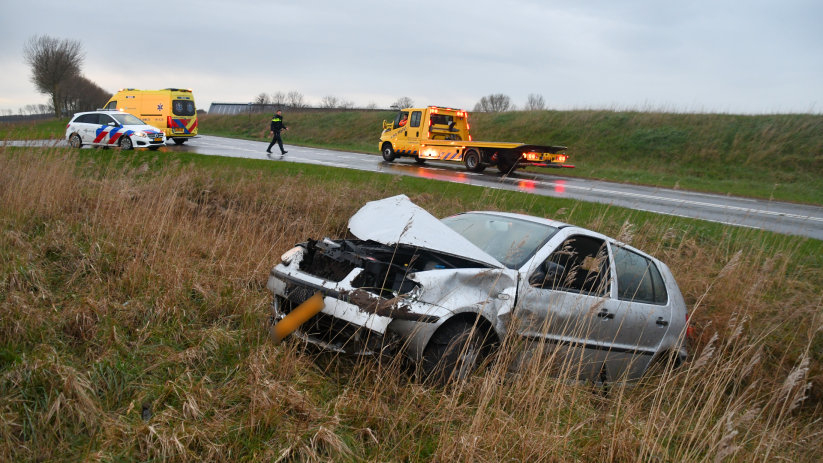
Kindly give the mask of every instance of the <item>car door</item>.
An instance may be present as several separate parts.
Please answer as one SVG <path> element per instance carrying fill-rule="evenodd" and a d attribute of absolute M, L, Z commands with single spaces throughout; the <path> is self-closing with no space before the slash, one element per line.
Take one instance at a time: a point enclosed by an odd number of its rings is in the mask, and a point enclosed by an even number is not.
<path fill-rule="evenodd" d="M 119 124 L 110 116 L 106 114 L 98 114 L 98 125 L 93 134 L 94 138 L 93 143 L 101 145 L 110 145 L 117 137 L 114 135 L 117 133 Z"/>
<path fill-rule="evenodd" d="M 611 293 L 611 264 L 605 237 L 592 235 L 573 229 L 560 231 L 547 245 L 545 251 L 537 254 L 524 280 L 520 282 L 515 315 L 515 326 L 521 336 L 533 342 L 532 349 L 537 348 L 542 361 L 548 360 L 550 368 L 563 377 L 598 380 L 603 377 L 603 365 L 611 345 L 610 326 L 614 323 L 616 306 Z"/>
<path fill-rule="evenodd" d="M 92 142 L 94 137 L 93 135 L 95 129 L 98 125 L 98 118 L 97 114 L 84 114 L 79 116 L 75 122 L 75 131 L 81 138 L 83 144 L 88 144 Z"/>
<path fill-rule="evenodd" d="M 616 306 L 614 310 L 615 317 L 620 323 L 612 325 L 613 333 L 606 333 L 613 338 L 610 366 L 614 373 L 625 371 L 630 378 L 638 378 L 644 373 L 650 362 L 658 352 L 660 344 L 670 328 L 672 313 L 670 298 L 660 271 L 652 259 L 626 246 L 614 244 L 611 247 L 614 262 Z"/>

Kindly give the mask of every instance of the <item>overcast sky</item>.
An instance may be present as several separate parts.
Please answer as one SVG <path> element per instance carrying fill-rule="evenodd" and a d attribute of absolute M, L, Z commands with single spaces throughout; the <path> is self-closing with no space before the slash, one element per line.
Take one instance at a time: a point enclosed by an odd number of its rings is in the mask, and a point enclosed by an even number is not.
<path fill-rule="evenodd" d="M 520 107 L 531 93 L 543 95 L 549 109 L 615 109 L 737 113 L 823 113 L 823 0 L 571 1 L 505 0 L 381 1 L 347 0 L 116 1 L 0 0 L 0 112 L 49 101 L 36 91 L 23 58 L 23 44 L 35 34 L 80 41 L 85 52 L 82 74 L 111 93 L 125 87 L 148 89 L 173 87 L 192 88 L 199 108 L 207 110 L 211 102 L 250 102 L 260 93 L 299 91 L 313 106 L 329 95 L 363 106 L 387 107 L 401 96 L 411 97 L 418 106 L 432 104 L 471 109 L 484 94 L 505 93 Z"/>

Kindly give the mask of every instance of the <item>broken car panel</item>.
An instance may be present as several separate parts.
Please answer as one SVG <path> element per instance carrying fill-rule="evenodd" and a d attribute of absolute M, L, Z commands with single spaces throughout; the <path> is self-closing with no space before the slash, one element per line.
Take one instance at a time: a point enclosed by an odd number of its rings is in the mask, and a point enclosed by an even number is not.
<path fill-rule="evenodd" d="M 665 264 L 633 248 L 597 233 L 559 222 L 518 214 L 494 212 L 469 212 L 438 220 L 406 197 L 401 195 L 365 204 L 349 221 L 349 230 L 357 239 L 307 241 L 286 252 L 269 277 L 268 288 L 274 293 L 273 316 L 278 321 L 317 292 L 323 294 L 323 309 L 299 328 L 295 335 L 328 349 L 356 353 L 403 353 L 429 370 L 440 368 L 446 375 L 465 371 L 457 362 L 478 361 L 478 357 L 456 353 L 474 350 L 459 347 L 470 345 L 489 350 L 510 334 L 545 347 L 540 352 L 549 352 L 564 361 L 574 359 L 575 377 L 598 380 L 632 379 L 640 377 L 655 358 L 685 357 L 681 340 L 686 321 L 686 307 L 677 285 Z"/>

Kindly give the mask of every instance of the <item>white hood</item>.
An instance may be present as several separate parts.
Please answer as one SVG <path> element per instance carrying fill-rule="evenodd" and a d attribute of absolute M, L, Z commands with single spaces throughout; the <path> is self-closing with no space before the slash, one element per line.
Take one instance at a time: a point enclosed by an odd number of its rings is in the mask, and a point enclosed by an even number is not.
<path fill-rule="evenodd" d="M 387 245 L 403 244 L 427 249 L 484 263 L 499 268 L 504 267 L 501 263 L 423 209 L 413 203 L 404 195 L 398 195 L 380 200 L 369 202 L 349 219 L 349 231 L 361 240 L 371 240 Z"/>

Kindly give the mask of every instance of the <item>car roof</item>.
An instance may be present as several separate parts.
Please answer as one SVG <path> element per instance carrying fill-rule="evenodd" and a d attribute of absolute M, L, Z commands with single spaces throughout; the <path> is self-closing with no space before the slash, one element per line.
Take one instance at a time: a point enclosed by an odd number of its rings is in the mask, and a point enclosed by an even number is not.
<path fill-rule="evenodd" d="M 87 114 L 96 113 L 122 113 L 124 114 L 125 112 L 117 110 L 102 109 L 100 110 L 87 111 L 75 113 L 75 115 Z"/>

